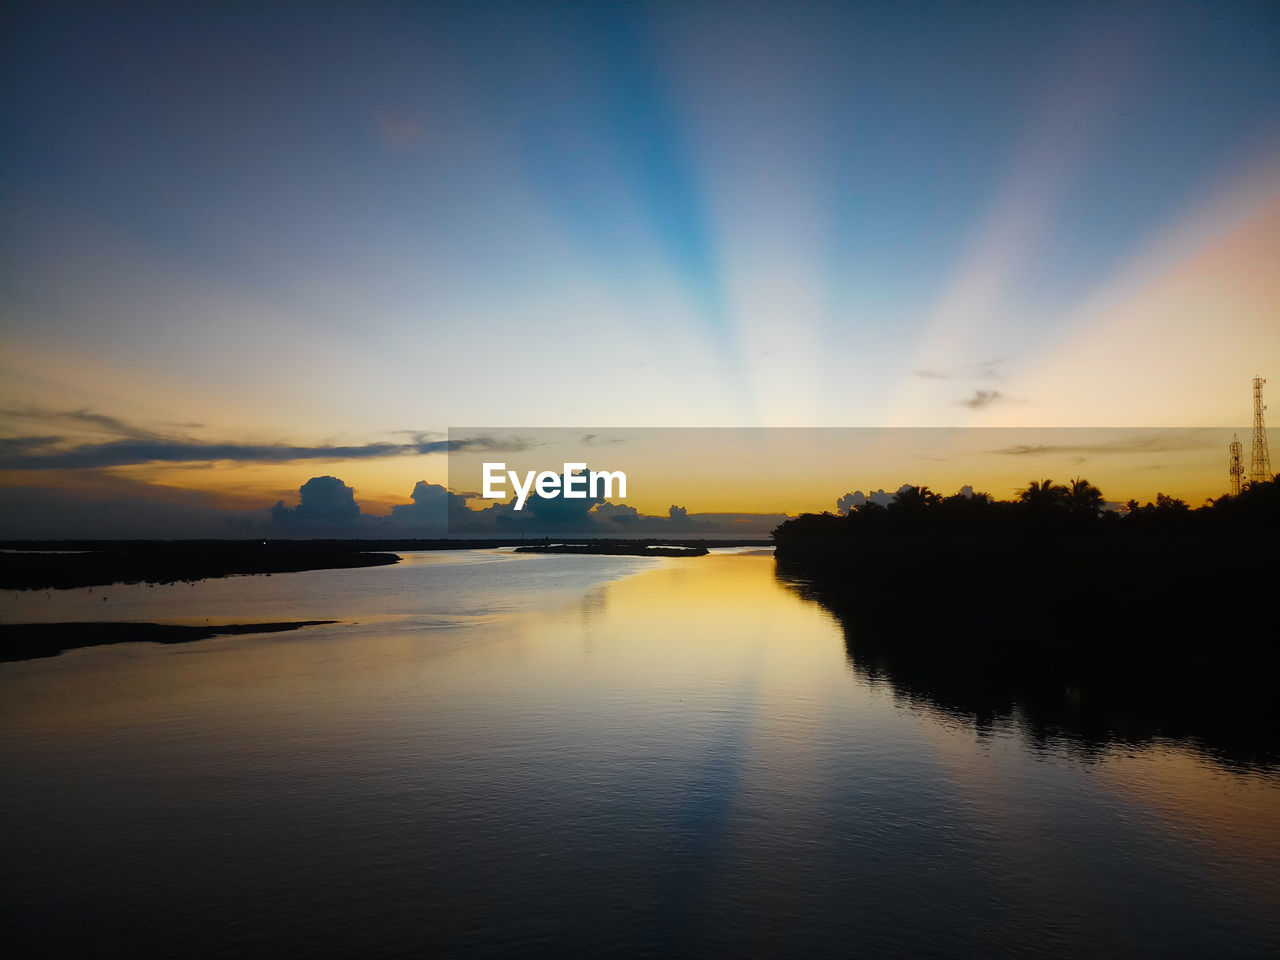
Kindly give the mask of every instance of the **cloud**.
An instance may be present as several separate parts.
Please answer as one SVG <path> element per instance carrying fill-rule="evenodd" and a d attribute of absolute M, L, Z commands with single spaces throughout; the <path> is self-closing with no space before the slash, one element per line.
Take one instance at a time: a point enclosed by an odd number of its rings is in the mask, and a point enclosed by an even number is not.
<path fill-rule="evenodd" d="M 514 512 L 514 499 L 476 510 L 467 507 L 467 496 L 421 480 L 415 486 L 409 503 L 392 506 L 390 517 L 362 513 L 351 487 L 335 476 L 313 477 L 299 488 L 299 504 L 289 507 L 281 500 L 272 507 L 233 511 L 219 506 L 216 494 L 164 487 L 111 474 L 78 473 L 74 487 L 15 486 L 0 488 L 0 537 L 12 539 L 112 538 L 302 538 L 327 537 L 398 538 L 464 536 L 495 538 L 542 537 L 763 537 L 789 517 L 782 514 L 691 514 L 683 507 L 672 505 L 665 516 L 650 516 L 625 503 L 574 501 L 568 510 L 555 510 L 556 501 L 531 499 L 525 511 Z"/>
<path fill-rule="evenodd" d="M 1216 445 L 1216 441 L 1188 436 L 1156 436 L 1152 437 L 1131 437 L 1109 442 L 1072 444 L 1018 444 L 986 451 L 993 454 L 1016 456 L 1037 455 L 1097 455 L 1143 453 L 1157 453 L 1196 450 Z"/>
<path fill-rule="evenodd" d="M 111 415 L 96 413 L 88 409 L 68 410 L 63 411 L 53 410 L 35 405 L 19 407 L 0 408 L 0 417 L 25 420 L 57 425 L 75 430 L 83 430 L 115 437 L 139 440 L 159 439 L 161 434 Z"/>
<path fill-rule="evenodd" d="M 917 369 L 911 371 L 912 376 L 925 379 L 946 380 L 999 379 L 1000 373 L 996 368 L 1010 359 L 1013 355 L 1006 355 L 997 358 L 947 370 L 931 369 Z"/>
<path fill-rule="evenodd" d="M 598 499 L 566 500 L 562 497 L 543 499 L 531 495 L 523 510 L 515 511 L 515 498 L 476 509 L 466 506 L 467 497 L 439 486 L 421 483 L 415 489 L 415 504 L 393 507 L 390 521 L 398 526 L 421 515 L 412 512 L 420 502 L 432 503 L 438 509 L 443 501 L 448 503 L 448 535 L 498 538 L 573 537 L 662 537 L 690 536 L 763 538 L 789 517 L 784 514 L 691 514 L 683 507 L 672 504 L 665 516 L 644 514 L 631 505 Z M 396 535 L 399 531 L 387 528 L 384 535 Z"/>
<path fill-rule="evenodd" d="M 487 434 L 482 434 L 471 437 L 445 440 L 428 440 L 429 434 L 414 434 L 414 443 L 408 446 L 415 448 L 414 452 L 422 454 L 442 452 L 467 451 L 492 452 L 520 452 L 539 446 L 543 446 L 546 442 L 535 442 L 520 436 L 497 437 Z"/>
<path fill-rule="evenodd" d="M 836 500 L 837 513 L 842 516 L 847 515 L 854 509 L 860 507 L 866 503 L 866 497 L 860 490 L 845 494 Z"/>
<path fill-rule="evenodd" d="M 607 501 L 598 505 L 592 513 L 594 519 L 599 522 L 614 523 L 625 525 L 635 523 L 641 516 L 636 508 L 626 504 L 614 504 Z"/>
<path fill-rule="evenodd" d="M 529 497 L 521 513 L 524 517 L 514 514 L 508 518 L 499 517 L 499 520 L 526 526 L 530 523 L 561 525 L 567 526 L 588 524 L 592 521 L 588 516 L 596 505 L 605 503 L 605 497 L 598 495 L 572 499 L 562 496 L 544 498 L 536 495 Z M 560 474 L 560 488 L 564 488 L 564 474 Z M 579 471 L 579 476 L 585 471 Z"/>
<path fill-rule="evenodd" d="M 909 488 L 911 484 L 904 484 L 894 493 L 889 493 L 882 489 L 866 494 L 859 490 L 847 493 L 836 500 L 836 504 L 839 515 L 846 515 L 853 509 L 859 508 L 870 502 L 886 507 L 893 503 L 895 495 Z"/>
<path fill-rule="evenodd" d="M 972 409 L 982 409 L 992 404 L 1006 399 L 1000 391 L 996 390 L 982 390 L 975 390 L 971 397 L 958 401 L 962 405 L 966 406 Z"/>
<path fill-rule="evenodd" d="M 377 443 L 354 446 L 333 446 L 325 445 L 310 447 L 276 444 L 205 443 L 186 441 L 120 441 L 86 444 L 51 452 L 0 455 L 0 468 L 20 470 L 67 469 L 93 469 L 154 462 L 178 463 L 225 460 L 234 461 L 283 462 L 311 459 L 337 460 L 395 456 L 409 452 L 408 445 Z"/>
<path fill-rule="evenodd" d="M 465 450 L 517 452 L 533 446 L 529 441 L 519 437 L 497 438 L 485 435 L 454 440 L 428 440 L 424 433 L 410 443 L 376 442 L 354 445 L 314 445 L 231 443 L 208 443 L 184 439 L 126 439 L 77 445 L 55 450 L 46 448 L 65 442 L 65 437 L 6 437 L 0 445 L 0 470 L 94 469 L 156 462 L 175 463 L 222 461 L 253 462 L 286 462 L 308 460 L 353 460 L 429 454 Z"/>
<path fill-rule="evenodd" d="M 20 457 L 42 448 L 58 444 L 62 438 L 57 436 L 28 436 L 24 437 L 0 438 L 0 463 L 4 463 L 9 457 Z"/>
<path fill-rule="evenodd" d="M 997 368 L 1001 365 L 1014 358 L 1015 354 L 1007 354 L 992 359 L 975 363 L 971 369 L 971 376 L 976 379 L 995 379 L 1001 377 Z"/>
<path fill-rule="evenodd" d="M 411 503 L 394 505 L 391 509 L 390 523 L 414 528 L 415 532 L 430 532 L 434 535 L 442 535 L 447 532 L 449 518 L 466 509 L 467 496 L 451 492 L 446 486 L 418 480 L 411 495 Z"/>
<path fill-rule="evenodd" d="M 354 490 L 338 478 L 330 476 L 313 477 L 299 488 L 300 502 L 296 507 L 286 507 L 281 500 L 271 510 L 272 522 L 289 522 L 297 520 L 314 521 L 339 521 L 352 520 L 360 516 L 360 509 L 354 498 Z"/>

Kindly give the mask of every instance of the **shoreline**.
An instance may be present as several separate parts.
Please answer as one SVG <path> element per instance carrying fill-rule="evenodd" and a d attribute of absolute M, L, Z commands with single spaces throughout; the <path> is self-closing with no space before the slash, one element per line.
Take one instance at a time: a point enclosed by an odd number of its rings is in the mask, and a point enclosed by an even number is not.
<path fill-rule="evenodd" d="M 177 644 L 194 642 L 220 636 L 287 632 L 310 626 L 335 624 L 338 620 L 307 620 L 197 626 L 148 622 L 100 621 L 0 624 L 0 662 L 15 662 L 56 657 L 65 651 L 90 647 L 139 642 L 163 644 Z"/>
<path fill-rule="evenodd" d="M 264 575 L 330 569 L 345 569 L 397 564 L 402 552 L 479 550 L 514 547 L 517 553 L 569 554 L 656 557 L 703 556 L 713 547 L 772 547 L 772 541 L 756 539 L 717 540 L 691 539 L 542 537 L 538 539 L 414 540 L 395 539 L 377 540 L 246 541 L 240 540 L 129 541 L 68 540 L 64 541 L 9 541 L 0 543 L 0 589 L 21 590 L 71 589 L 119 584 L 192 582 L 235 575 Z"/>
<path fill-rule="evenodd" d="M 79 552 L 41 552 L 30 550 L 0 553 L 0 589 L 21 590 L 70 589 L 118 584 L 191 582 L 235 575 L 264 575 L 312 570 L 360 568 L 400 563 L 398 554 L 370 552 L 366 547 L 300 545 L 275 542 L 177 541 L 172 543 L 122 544 Z"/>

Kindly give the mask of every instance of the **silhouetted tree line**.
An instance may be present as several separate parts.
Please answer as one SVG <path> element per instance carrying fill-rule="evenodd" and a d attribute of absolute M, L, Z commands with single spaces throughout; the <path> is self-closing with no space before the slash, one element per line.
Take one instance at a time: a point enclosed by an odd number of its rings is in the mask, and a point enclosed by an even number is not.
<path fill-rule="evenodd" d="M 1274 479 L 1195 508 L 1161 493 L 1154 502 L 1110 510 L 1098 488 L 1081 478 L 1069 484 L 1033 481 L 1012 500 L 999 502 L 984 494 L 942 497 L 924 487 L 905 487 L 886 507 L 867 502 L 846 516 L 804 514 L 775 530 L 778 580 L 829 610 L 843 626 L 849 660 L 860 673 L 889 680 L 898 692 L 983 721 L 1017 711 L 1041 733 L 1069 735 L 1087 745 L 1164 736 L 1195 741 L 1219 757 L 1235 762 L 1275 764 L 1280 760 L 1280 702 L 1271 690 L 1280 661 L 1270 610 L 1257 604 L 1274 591 L 1280 484 Z"/>
<path fill-rule="evenodd" d="M 842 516 L 829 513 L 803 515 L 781 524 L 772 534 L 780 547 L 797 539 L 897 532 L 909 533 L 1130 532 L 1204 532 L 1256 531 L 1265 527 L 1275 528 L 1280 517 L 1280 483 L 1275 480 L 1250 485 L 1237 496 L 1225 495 L 1194 509 L 1182 500 L 1159 492 L 1154 502 L 1129 501 L 1122 510 L 1110 508 L 1101 491 L 1086 479 L 1078 478 L 1064 484 L 1047 479 L 1031 481 L 1013 500 L 1000 501 L 983 492 L 942 496 L 924 486 L 906 486 L 885 506 L 871 500 Z"/>

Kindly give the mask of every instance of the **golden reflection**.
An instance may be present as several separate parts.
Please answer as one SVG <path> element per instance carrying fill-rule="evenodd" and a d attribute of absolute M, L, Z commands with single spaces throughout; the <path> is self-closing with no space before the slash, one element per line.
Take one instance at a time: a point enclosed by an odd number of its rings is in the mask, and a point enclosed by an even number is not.
<path fill-rule="evenodd" d="M 238 579 L 170 590 L 172 610 L 191 613 L 218 597 L 227 621 L 322 616 L 346 606 L 343 623 L 285 634 L 229 637 L 176 646 L 130 645 L 73 651 L 58 658 L 0 665 L 0 745 L 7 756 L 86 752 L 105 757 L 211 757 L 228 764 L 316 764 L 339 771 L 375 756 L 415 782 L 430 783 L 436 764 L 465 762 L 477 770 L 569 766 L 592 779 L 580 790 L 637 777 L 659 778 L 676 804 L 687 794 L 706 795 L 717 824 L 739 818 L 722 839 L 722 857 L 749 856 L 758 831 L 778 829 L 796 849 L 818 849 L 853 830 L 903 837 L 910 826 L 886 812 L 908 800 L 951 830 L 970 830 L 998 864 L 1016 864 L 1037 850 L 1059 857 L 1075 843 L 1082 809 L 1110 817 L 1097 828 L 1168 845 L 1220 889 L 1237 885 L 1232 869 L 1256 878 L 1280 858 L 1273 777 L 1207 764 L 1182 747 L 1105 748 L 1086 760 L 1067 748 L 1032 749 L 1015 719 L 985 732 L 897 696 L 889 683 L 870 683 L 849 668 L 842 630 L 823 610 L 778 582 L 772 556 L 723 554 L 620 565 L 621 578 L 595 583 L 585 558 L 515 557 L 472 552 L 464 556 L 421 555 L 400 567 Z M 1067 896 L 1069 884 L 1049 872 L 1032 884 L 1046 899 Z M 1272 873 L 1246 895 L 1261 902 L 1280 896 Z M 586 571 L 569 585 L 539 578 L 572 568 Z M 510 604 L 483 607 L 495 590 Z M 86 603 L 84 618 L 102 614 Z"/>

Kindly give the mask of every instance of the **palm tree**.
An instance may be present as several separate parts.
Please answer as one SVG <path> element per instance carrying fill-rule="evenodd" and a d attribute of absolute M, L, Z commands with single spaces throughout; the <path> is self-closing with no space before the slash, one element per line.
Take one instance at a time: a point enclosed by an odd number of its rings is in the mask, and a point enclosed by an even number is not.
<path fill-rule="evenodd" d="M 1067 503 L 1070 492 L 1066 486 L 1055 484 L 1049 478 L 1038 482 L 1034 480 L 1030 481 L 1026 489 L 1019 492 L 1018 498 L 1020 502 L 1037 511 L 1055 509 Z"/>
<path fill-rule="evenodd" d="M 1066 505 L 1070 513 L 1076 516 L 1084 516 L 1095 518 L 1101 513 L 1105 502 L 1103 495 L 1099 489 L 1088 481 L 1078 477 L 1073 480 L 1067 493 Z"/>
<path fill-rule="evenodd" d="M 893 506 L 909 510 L 918 510 L 933 507 L 940 501 L 941 497 L 926 486 L 908 486 L 896 493 L 893 500 Z"/>
<path fill-rule="evenodd" d="M 1176 513 L 1186 513 L 1189 509 L 1188 505 L 1180 499 L 1161 493 L 1157 493 L 1156 505 L 1156 509 L 1163 512 Z"/>

